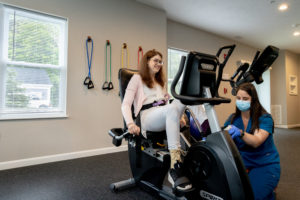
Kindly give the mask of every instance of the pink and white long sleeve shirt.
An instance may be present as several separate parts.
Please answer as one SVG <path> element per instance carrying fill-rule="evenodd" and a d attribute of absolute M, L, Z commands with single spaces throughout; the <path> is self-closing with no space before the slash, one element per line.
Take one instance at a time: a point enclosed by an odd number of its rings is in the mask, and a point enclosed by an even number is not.
<path fill-rule="evenodd" d="M 142 80 L 140 75 L 138 74 L 134 74 L 128 84 L 122 104 L 121 111 L 122 109 L 122 113 L 127 125 L 134 122 L 132 116 L 131 109 L 132 103 L 134 106 L 134 112 L 135 116 L 137 116 L 142 108 L 143 104 L 148 103 L 147 99 L 153 102 L 152 97 L 145 95 L 145 85 Z M 166 99 L 169 98 L 169 94 L 163 90 L 162 88 L 158 90 L 157 100 L 164 98 Z M 148 90 L 146 91 L 147 95 L 148 93 L 150 94 Z"/>

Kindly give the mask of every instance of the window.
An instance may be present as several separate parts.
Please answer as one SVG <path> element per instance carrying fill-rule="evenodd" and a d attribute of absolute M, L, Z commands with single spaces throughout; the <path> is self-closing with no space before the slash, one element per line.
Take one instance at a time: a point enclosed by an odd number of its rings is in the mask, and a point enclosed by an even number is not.
<path fill-rule="evenodd" d="M 4 5 L 0 4 L 0 86 L 0 119 L 46 118 L 49 117 L 62 117 L 66 116 L 66 88 L 67 48 L 67 20 L 62 18 L 57 17 Z"/>
<path fill-rule="evenodd" d="M 168 48 L 168 90 L 169 94 L 171 94 L 170 90 L 172 82 L 176 75 L 178 71 L 182 55 L 183 56 L 187 56 L 188 54 L 188 52 L 186 51 L 170 48 Z M 180 79 L 177 84 L 176 88 L 175 89 L 177 93 L 179 93 L 179 89 L 181 86 L 181 82 L 182 80 Z"/>
<path fill-rule="evenodd" d="M 271 97 L 270 80 L 270 70 L 271 69 L 267 70 L 262 74 L 262 79 L 263 77 L 264 82 L 258 85 L 254 82 L 252 82 L 256 88 L 259 99 L 259 100 L 262 105 L 266 110 L 266 111 L 270 113 L 271 111 Z"/>

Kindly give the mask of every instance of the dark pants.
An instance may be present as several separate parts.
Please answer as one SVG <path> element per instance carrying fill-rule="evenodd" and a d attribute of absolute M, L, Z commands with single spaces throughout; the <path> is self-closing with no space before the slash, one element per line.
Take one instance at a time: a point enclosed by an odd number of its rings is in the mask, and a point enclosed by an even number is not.
<path fill-rule="evenodd" d="M 275 200 L 274 191 L 279 181 L 280 175 L 280 165 L 278 164 L 270 164 L 272 165 L 268 165 L 261 167 L 251 169 L 248 175 L 251 183 L 255 198 L 255 200 Z"/>

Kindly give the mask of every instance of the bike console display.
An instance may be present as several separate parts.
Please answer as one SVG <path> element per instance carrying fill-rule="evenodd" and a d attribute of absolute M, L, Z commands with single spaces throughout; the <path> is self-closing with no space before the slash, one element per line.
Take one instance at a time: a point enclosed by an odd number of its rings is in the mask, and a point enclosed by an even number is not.
<path fill-rule="evenodd" d="M 183 80 L 180 93 L 182 95 L 198 97 L 204 97 L 203 91 L 203 87 L 209 87 L 213 97 L 215 96 L 216 84 L 216 69 L 218 64 L 218 60 L 216 56 L 209 55 L 195 52 L 191 52 L 188 56 L 186 66 L 184 73 Z"/>
<path fill-rule="evenodd" d="M 181 60 L 180 66 L 178 71 L 171 86 L 171 93 L 175 98 L 180 100 L 183 104 L 190 105 L 197 105 L 205 103 L 209 103 L 213 105 L 223 103 L 230 103 L 230 99 L 221 97 L 217 95 L 218 86 L 217 85 L 216 72 L 217 68 L 220 64 L 217 56 L 205 54 L 193 51 L 188 54 L 187 58 L 183 56 Z M 178 83 L 179 79 L 183 73 L 183 76 L 180 94 L 177 94 L 175 90 L 176 84 Z M 209 89 L 211 93 L 211 97 L 207 99 L 207 94 L 205 94 L 204 89 L 205 87 Z"/>

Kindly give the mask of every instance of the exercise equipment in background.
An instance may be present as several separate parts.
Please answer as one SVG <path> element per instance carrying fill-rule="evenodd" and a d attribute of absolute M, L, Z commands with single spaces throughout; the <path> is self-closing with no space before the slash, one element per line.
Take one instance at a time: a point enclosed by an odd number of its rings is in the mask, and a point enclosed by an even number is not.
<path fill-rule="evenodd" d="M 93 52 L 93 41 L 91 37 L 89 35 L 86 40 L 86 50 L 88 63 L 88 67 L 89 71 L 88 75 L 85 79 L 84 81 L 84 85 L 86 85 L 88 89 L 90 89 L 94 88 L 94 85 L 91 79 L 91 67 Z M 89 53 L 89 44 L 91 44 L 91 52 L 89 56 Z"/>
<path fill-rule="evenodd" d="M 122 66 L 120 67 L 124 68 L 124 54 L 126 53 L 127 57 L 126 55 L 127 59 L 127 66 L 125 68 L 130 68 L 129 65 L 129 52 L 128 45 L 125 43 L 123 43 L 122 51 L 122 55 L 121 62 Z"/>
<path fill-rule="evenodd" d="M 262 83 L 263 81 L 262 75 L 265 71 L 269 69 L 269 68 L 277 58 L 279 54 L 279 49 L 276 47 L 269 45 L 264 49 L 262 53 L 259 52 L 261 51 L 257 51 L 255 55 L 251 65 L 249 67 L 249 63 L 242 63 L 237 70 L 233 76 L 229 79 L 222 79 L 222 81 L 225 81 L 230 82 L 231 88 L 232 86 L 232 92 L 231 90 L 232 95 L 236 96 L 237 89 L 240 84 L 247 82 L 251 82 L 255 81 L 257 85 L 258 84 Z M 238 77 L 236 76 L 239 75 Z"/>
<path fill-rule="evenodd" d="M 111 44 L 109 40 L 106 40 L 106 44 L 105 59 L 105 82 L 103 84 L 102 89 L 105 90 L 112 90 L 114 88 L 113 85 L 113 84 L 111 80 Z M 109 49 L 109 60 L 110 78 L 108 83 L 107 75 L 108 67 L 107 61 L 108 59 L 108 47 Z"/>
<path fill-rule="evenodd" d="M 143 50 L 141 46 L 139 46 L 138 51 L 138 63 L 137 68 L 139 69 L 140 60 L 143 56 Z M 141 58 L 140 56 L 141 54 Z"/>

